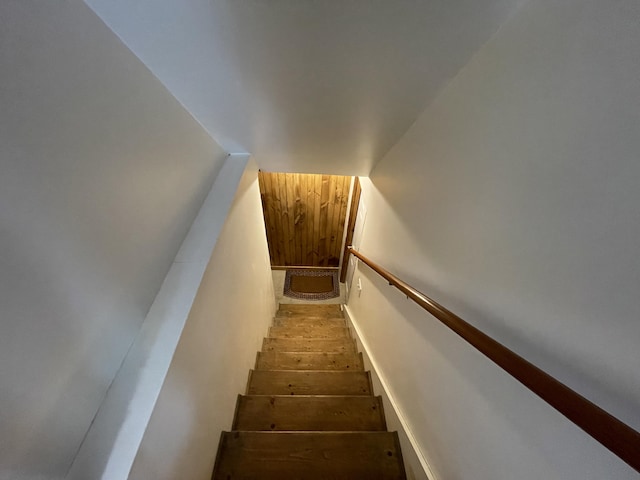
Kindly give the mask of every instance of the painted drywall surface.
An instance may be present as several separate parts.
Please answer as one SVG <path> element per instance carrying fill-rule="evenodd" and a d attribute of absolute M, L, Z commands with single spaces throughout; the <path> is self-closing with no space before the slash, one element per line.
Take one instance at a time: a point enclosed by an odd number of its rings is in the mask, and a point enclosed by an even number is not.
<path fill-rule="evenodd" d="M 83 2 L 44 2 L 5 0 L 0 6 L 0 265 L 0 479 L 63 478 L 115 374 L 135 336 L 196 213 L 226 155 L 134 55 L 117 38 Z"/>
<path fill-rule="evenodd" d="M 257 177 L 257 166 L 253 164 L 246 169 L 227 220 L 212 255 L 173 359 L 129 478 L 134 479 L 168 479 L 182 478 L 208 480 L 211 476 L 221 431 L 230 429 L 237 395 L 245 391 L 248 374 L 275 312 L 274 293 Z"/>
<path fill-rule="evenodd" d="M 352 336 L 356 342 L 358 351 L 362 352 L 365 371 L 370 373 L 374 395 L 382 397 L 386 424 L 388 431 L 397 432 L 407 478 L 411 480 L 434 480 L 435 476 L 423 455 L 421 447 L 417 442 L 407 422 L 399 408 L 386 379 L 380 375 L 379 367 L 375 362 L 375 358 L 372 354 L 370 347 L 362 335 L 358 325 L 351 316 L 349 307 L 345 305 L 343 309 Z"/>
<path fill-rule="evenodd" d="M 107 393 L 76 456 L 67 476 L 67 480 L 102 479 L 109 480 L 124 479 L 128 477 L 150 418 L 167 374 L 169 367 L 213 250 L 219 237 L 249 160 L 249 155 L 232 155 L 227 158 L 188 233 L 137 335 Z"/>
<path fill-rule="evenodd" d="M 427 104 L 524 0 L 435 0 L 353 1 L 281 0 L 277 1 L 197 0 L 85 0 L 164 83 L 228 152 L 250 152 L 264 171 L 368 175 L 375 162 L 401 137 Z"/>
<path fill-rule="evenodd" d="M 630 0 L 609 2 L 581 1 L 562 2 L 530 1 L 474 58 L 449 85 L 362 185 L 368 212 L 361 251 L 640 431 L 640 367 L 637 293 L 640 289 L 640 264 L 636 249 L 640 239 L 640 161 L 640 63 L 636 52 L 640 41 L 640 5 Z M 390 287 L 362 264 L 354 276 L 362 280 L 363 294 L 350 293 L 349 306 L 430 463 L 440 479 L 551 478 L 573 479 L 638 478 L 630 468 Z"/>

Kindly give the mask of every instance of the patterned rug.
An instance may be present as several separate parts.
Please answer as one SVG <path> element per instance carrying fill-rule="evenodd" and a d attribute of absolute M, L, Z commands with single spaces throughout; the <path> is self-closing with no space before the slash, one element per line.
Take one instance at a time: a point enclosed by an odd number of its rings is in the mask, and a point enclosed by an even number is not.
<path fill-rule="evenodd" d="M 307 300 L 324 300 L 339 297 L 340 293 L 339 287 L 338 270 L 320 270 L 298 269 L 286 269 L 284 288 L 284 295 L 291 298 Z"/>

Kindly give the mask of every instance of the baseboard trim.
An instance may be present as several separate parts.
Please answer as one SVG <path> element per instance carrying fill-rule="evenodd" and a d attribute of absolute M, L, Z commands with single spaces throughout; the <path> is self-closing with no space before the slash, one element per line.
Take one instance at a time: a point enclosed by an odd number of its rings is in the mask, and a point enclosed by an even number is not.
<path fill-rule="evenodd" d="M 350 329 L 363 355 L 366 367 L 370 369 L 375 391 L 377 384 L 380 390 L 374 393 L 382 396 L 385 404 L 391 407 L 391 412 L 385 411 L 387 422 L 395 417 L 401 444 L 407 473 L 412 480 L 439 480 L 423 454 L 414 435 L 411 430 L 404 414 L 400 408 L 394 396 L 375 359 L 363 335 L 348 306 L 344 305 L 343 309 Z"/>

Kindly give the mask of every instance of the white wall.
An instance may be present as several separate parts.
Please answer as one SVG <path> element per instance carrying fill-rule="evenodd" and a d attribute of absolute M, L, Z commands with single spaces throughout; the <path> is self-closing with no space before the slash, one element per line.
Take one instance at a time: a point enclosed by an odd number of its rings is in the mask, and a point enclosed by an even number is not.
<path fill-rule="evenodd" d="M 184 478 L 208 480 L 211 476 L 221 431 L 230 429 L 237 395 L 245 391 L 249 369 L 253 367 L 255 356 L 275 312 L 275 304 L 269 257 L 255 163 L 251 163 L 243 176 L 234 201 L 208 265 L 171 364 L 170 368 L 131 472 L 129 479 L 168 479 Z"/>
<path fill-rule="evenodd" d="M 368 212 L 361 251 L 640 431 L 640 367 L 637 293 L 640 289 L 640 209 L 640 81 L 640 5 L 633 0 L 573 0 L 562 2 L 532 0 L 486 45 L 437 98 L 362 185 Z M 440 479 L 637 479 L 636 473 L 567 420 L 361 265 L 354 278 L 363 280 L 362 296 L 353 291 L 348 306 L 434 471 Z"/>
<path fill-rule="evenodd" d="M 249 160 L 249 155 L 230 155 L 226 160 L 177 254 L 132 345 L 122 363 L 85 437 L 66 478 L 68 480 L 102 479 L 107 480 L 126 479 L 129 474 L 161 390 L 187 319 L 214 248 L 221 233 Z"/>
<path fill-rule="evenodd" d="M 151 304 L 184 237 L 226 155 L 158 81 L 89 8 L 79 1 L 47 2 L 8 0 L 0 4 L 0 305 L 0 479 L 63 478 Z"/>

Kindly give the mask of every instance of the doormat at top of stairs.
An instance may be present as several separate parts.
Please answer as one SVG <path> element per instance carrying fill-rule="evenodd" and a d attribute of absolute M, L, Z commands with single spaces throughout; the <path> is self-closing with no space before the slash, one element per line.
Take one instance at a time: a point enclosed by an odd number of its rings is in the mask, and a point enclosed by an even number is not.
<path fill-rule="evenodd" d="M 291 298 L 309 300 L 322 300 L 336 298 L 340 295 L 338 274 L 338 270 L 325 270 L 287 269 L 285 274 L 284 291 L 284 295 Z"/>

